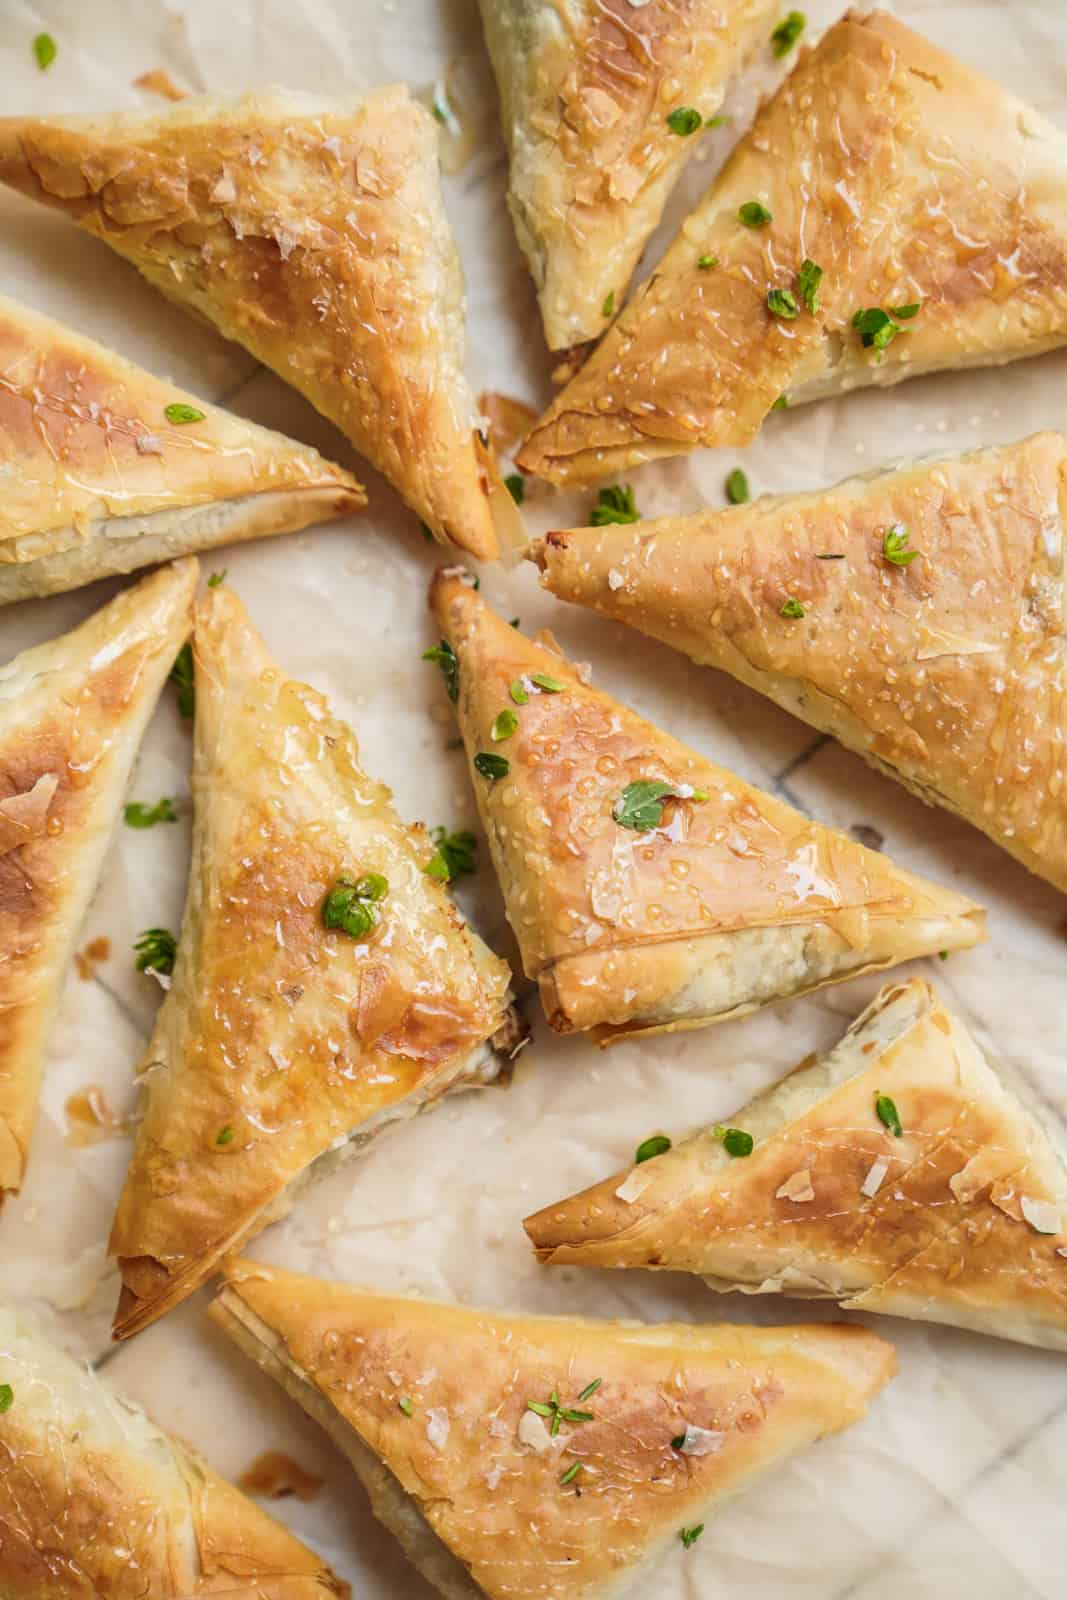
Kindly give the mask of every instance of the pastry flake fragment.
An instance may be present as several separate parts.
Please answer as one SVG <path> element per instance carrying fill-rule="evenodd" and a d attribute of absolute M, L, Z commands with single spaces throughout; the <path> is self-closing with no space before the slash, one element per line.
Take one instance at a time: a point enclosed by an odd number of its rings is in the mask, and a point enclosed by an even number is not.
<path fill-rule="evenodd" d="M 997 84 L 978 76 L 886 13 L 849 13 L 808 53 L 760 112 L 642 290 L 533 430 L 517 459 L 523 470 L 554 481 L 589 482 L 698 446 L 741 446 L 751 441 L 782 394 L 789 406 L 938 370 L 1001 363 L 1053 349 L 1067 341 L 1067 159 L 1061 132 Z M 738 209 L 756 197 L 773 216 L 765 227 L 745 227 Z"/>
<path fill-rule="evenodd" d="M 528 976 L 539 984 L 547 1017 L 559 1031 L 595 1029 L 601 1043 L 622 1035 L 708 1023 L 914 956 L 973 945 L 984 936 L 982 911 L 962 896 L 900 870 L 883 855 L 818 824 L 709 761 L 583 681 L 570 662 L 523 637 L 459 579 L 438 573 L 430 597 L 436 625 L 456 664 L 454 700 L 483 825 Z M 490 732 L 515 680 L 528 681 L 535 690 L 516 708 L 518 728 L 504 743 L 493 745 Z M 539 676 L 560 686 L 550 691 L 536 689 Z"/>
<path fill-rule="evenodd" d="M 549 348 L 564 352 L 600 337 L 623 299 L 644 246 L 660 219 L 667 196 L 701 141 L 700 129 L 715 122 L 729 83 L 756 46 L 767 39 L 777 7 L 773 0 L 649 0 L 637 9 L 627 0 L 480 0 L 486 36 L 500 92 L 504 133 L 510 156 L 509 204 L 518 237 L 535 280 Z"/>
<path fill-rule="evenodd" d="M 100 876 L 110 839 L 121 817 L 128 779 L 147 723 L 189 627 L 197 572 L 196 560 L 186 559 L 159 571 L 126 590 L 69 633 L 27 650 L 0 668 L 0 1195 L 21 1188 L 36 1109 L 46 1046 L 65 972 L 74 956 L 83 920 Z"/>
<path fill-rule="evenodd" d="M 155 1426 L 140 1408 L 118 1396 L 86 1366 L 51 1346 L 23 1313 L 0 1308 L 0 1368 L 4 1381 L 0 1406 L 0 1497 L 4 1600 L 82 1600 L 89 1595 L 107 1595 L 110 1600 L 193 1600 L 221 1594 L 259 1600 L 349 1600 L 349 1589 L 315 1554 L 185 1446 Z"/>
<path fill-rule="evenodd" d="M 1067 1164 L 1055 1134 L 925 980 L 915 978 L 885 988 L 829 1054 L 801 1067 L 738 1113 L 757 1135 L 751 1158 L 730 1164 L 708 1128 L 641 1169 L 651 1180 L 635 1204 L 624 1205 L 617 1199 L 622 1173 L 527 1218 L 525 1227 L 542 1261 L 601 1267 L 650 1267 L 699 1273 L 713 1289 L 835 1299 L 844 1307 L 947 1324 L 1067 1352 Z M 800 1165 L 810 1174 L 813 1198 L 801 1207 L 783 1190 Z M 904 1131 L 899 1139 L 879 1118 L 875 1102 L 888 1092 L 899 1109 Z"/>
<path fill-rule="evenodd" d="M 646 1563 L 667 1555 L 682 1527 L 711 1516 L 722 1502 L 801 1447 L 858 1419 L 896 1369 L 892 1348 L 863 1328 L 831 1325 L 776 1328 L 659 1324 L 655 1328 L 578 1318 L 527 1316 L 391 1296 L 235 1261 L 211 1313 L 240 1348 L 328 1431 L 369 1491 L 375 1514 L 395 1533 L 415 1567 L 446 1596 L 500 1600 L 551 1593 L 555 1600 L 597 1600 L 620 1594 Z M 447 1450 L 437 1448 L 422 1418 L 444 1413 L 449 1421 Z M 400 1412 L 397 1394 L 413 1397 L 414 1417 Z M 534 1407 L 557 1419 L 546 1424 Z"/>
<path fill-rule="evenodd" d="M 253 628 L 238 598 L 224 586 L 206 590 L 195 617 L 194 838 L 190 880 L 172 980 L 142 1062 L 147 1101 L 109 1243 L 124 1280 L 114 1331 L 120 1339 L 139 1331 L 189 1294 L 213 1271 L 219 1258 L 288 1210 L 301 1183 L 356 1152 L 382 1129 L 431 1105 L 447 1090 L 492 1077 L 499 1064 L 490 1041 L 508 1022 L 508 971 L 462 920 L 440 884 L 424 871 L 434 849 L 426 832 L 397 818 L 388 789 L 362 772 L 354 736 L 313 689 L 287 679 Z"/>
<path fill-rule="evenodd" d="M 908 463 L 806 494 L 764 497 L 744 506 L 622 527 L 550 533 L 533 551 L 548 589 L 672 645 L 698 662 L 722 668 L 858 753 L 926 800 L 962 815 L 1034 871 L 1067 891 L 1067 660 L 1063 652 L 1062 566 L 1067 506 L 1067 436 L 1049 431 L 1010 445 Z M 887 532 L 903 527 L 918 558 L 901 568 L 882 558 Z M 803 596 L 805 625 L 782 620 L 779 596 L 791 592 Z"/>
<path fill-rule="evenodd" d="M 305 395 L 389 480 L 438 538 L 485 560 L 498 552 L 494 517 L 518 519 L 480 432 L 476 402 L 464 376 L 464 290 L 460 261 L 442 203 L 434 119 L 401 85 L 341 100 L 277 91 L 248 94 L 237 100 L 189 98 L 167 110 L 82 117 L 0 119 L 0 181 L 67 214 L 137 267 L 165 295 L 209 321 Z"/>

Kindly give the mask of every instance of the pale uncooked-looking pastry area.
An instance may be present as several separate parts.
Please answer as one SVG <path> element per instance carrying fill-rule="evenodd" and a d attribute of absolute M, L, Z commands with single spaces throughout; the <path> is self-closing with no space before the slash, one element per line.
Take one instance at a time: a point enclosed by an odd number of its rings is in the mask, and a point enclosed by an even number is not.
<path fill-rule="evenodd" d="M 834 1306 L 770 1296 L 717 1295 L 691 1275 L 539 1266 L 521 1219 L 627 1166 L 650 1133 L 682 1137 L 729 1116 L 811 1053 L 831 1049 L 883 981 L 868 976 L 710 1028 L 624 1041 L 601 1053 L 586 1037 L 553 1035 L 519 966 L 441 674 L 421 656 L 438 638 L 426 604 L 429 579 L 443 558 L 397 495 L 293 389 L 159 295 L 130 267 L 59 215 L 1 190 L 0 289 L 194 394 L 315 448 L 368 486 L 368 510 L 321 527 L 203 554 L 202 573 L 222 570 L 287 674 L 315 686 L 357 733 L 364 770 L 391 786 L 400 817 L 478 833 L 478 872 L 452 886 L 476 931 L 517 970 L 517 993 L 534 1034 L 507 1087 L 474 1088 L 398 1129 L 303 1193 L 293 1211 L 248 1247 L 253 1259 L 352 1284 L 510 1310 L 665 1321 L 781 1323 L 836 1320 Z M 264 1502 L 366 1600 L 430 1600 L 434 1593 L 373 1514 L 342 1453 L 208 1322 L 206 1288 L 126 1344 L 109 1342 L 118 1278 L 105 1246 L 129 1158 L 135 1069 L 163 994 L 153 977 L 135 972 L 132 944 L 144 928 L 179 926 L 188 868 L 191 734 L 168 688 L 150 724 L 130 787 L 131 800 L 175 796 L 179 824 L 118 833 L 54 1022 L 27 1180 L 0 1213 L 3 1296 L 232 1479 L 274 1449 L 322 1481 L 316 1492 Z M 929 1323 L 850 1313 L 894 1345 L 901 1369 L 858 1424 L 801 1452 L 717 1515 L 691 1550 L 676 1542 L 633 1592 L 666 1600 L 745 1595 L 747 1600 L 1060 1600 L 1067 1582 L 1067 1414 L 1061 1354 Z M 465 162 L 444 178 L 445 201 L 466 272 L 470 386 L 544 408 L 554 391 L 534 291 L 504 203 L 508 169 L 475 0 L 156 0 L 35 3 L 0 0 L 0 71 L 6 115 L 165 107 L 133 81 L 158 68 L 191 93 L 235 94 L 272 85 L 336 96 L 401 81 L 420 92 L 448 80 L 469 136 Z M 1067 1121 L 1067 900 L 972 827 L 920 800 L 735 680 L 544 592 L 530 563 L 482 566 L 481 595 L 529 636 L 547 627 L 600 686 L 694 749 L 803 811 L 988 908 L 988 942 L 898 970 L 928 978 L 986 1051 L 1023 1079 L 1053 1125 Z M 1067 351 L 1004 367 L 947 374 L 771 415 L 747 450 L 700 450 L 627 473 L 644 518 L 726 504 L 725 476 L 743 465 L 754 495 L 821 488 L 896 458 L 997 444 L 1067 425 Z M 1011 90 L 1067 131 L 1067 16 L 1061 0 L 908 0 L 891 8 L 901 20 Z M 645 277 L 766 93 L 789 68 L 762 51 L 726 101 L 732 122 L 710 133 L 674 192 L 639 271 Z M 73 628 L 130 580 L 0 609 L 0 659 Z M 523 510 L 530 536 L 586 524 L 597 493 L 528 481 Z M 68 1108 L 93 1087 L 117 1127 L 84 1140 Z M 840 15 L 832 0 L 809 0 L 809 39 Z M 30 42 L 43 29 L 57 40 L 56 61 L 39 73 Z"/>

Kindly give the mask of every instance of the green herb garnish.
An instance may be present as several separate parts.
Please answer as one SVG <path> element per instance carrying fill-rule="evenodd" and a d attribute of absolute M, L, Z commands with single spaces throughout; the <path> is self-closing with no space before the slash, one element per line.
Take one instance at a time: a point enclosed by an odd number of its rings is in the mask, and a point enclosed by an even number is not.
<path fill-rule="evenodd" d="M 883 536 L 882 553 L 884 559 L 891 564 L 898 566 L 907 566 L 918 557 L 920 551 L 908 548 L 910 535 L 904 524 L 898 522 L 886 529 Z"/>
<path fill-rule="evenodd" d="M 684 1548 L 689 1549 L 699 1538 L 704 1530 L 704 1524 L 698 1524 L 691 1527 L 680 1529 L 679 1536 Z"/>
<path fill-rule="evenodd" d="M 602 316 L 608 318 L 613 315 L 615 306 L 615 293 L 612 289 L 605 298 L 602 305 Z"/>
<path fill-rule="evenodd" d="M 549 674 L 541 673 L 530 674 L 530 681 L 545 693 L 553 694 L 563 692 L 565 685 L 559 680 Z"/>
<path fill-rule="evenodd" d="M 220 571 L 212 572 L 207 581 L 208 588 L 215 588 L 221 586 L 225 581 L 228 570 L 224 568 Z"/>
<path fill-rule="evenodd" d="M 445 883 L 463 875 L 472 875 L 476 870 L 476 853 L 477 843 L 474 835 L 468 831 L 448 832 L 444 826 L 437 826 L 430 832 L 436 848 L 434 855 L 423 870 L 429 876 Z"/>
<path fill-rule="evenodd" d="M 921 303 L 912 303 L 897 307 L 889 307 L 892 316 L 899 321 L 910 320 L 916 316 L 921 309 Z"/>
<path fill-rule="evenodd" d="M 132 947 L 137 954 L 136 967 L 137 972 L 155 971 L 165 974 L 172 974 L 175 962 L 177 945 L 176 937 L 166 928 L 150 928 L 142 933 Z"/>
<path fill-rule="evenodd" d="M 875 1099 L 875 1109 L 878 1117 L 888 1130 L 897 1137 L 902 1137 L 903 1129 L 895 1102 L 890 1097 L 879 1092 Z"/>
<path fill-rule="evenodd" d="M 515 504 L 520 506 L 523 502 L 525 495 L 525 479 L 520 473 L 512 473 L 505 477 L 504 482 Z"/>
<path fill-rule="evenodd" d="M 124 821 L 126 825 L 138 829 L 148 829 L 159 823 L 175 823 L 179 820 L 170 797 L 163 797 L 152 807 L 140 802 L 127 803 L 124 808 Z"/>
<path fill-rule="evenodd" d="M 529 694 L 521 678 L 517 678 L 510 683 L 509 688 L 509 695 L 513 702 L 518 705 L 523 705 L 529 702 Z"/>
<path fill-rule="evenodd" d="M 4 1383 L 0 1385 L 0 1413 L 4 1413 L 11 1409 L 14 1399 L 14 1391 L 10 1384 Z"/>
<path fill-rule="evenodd" d="M 583 1402 L 592 1396 L 601 1385 L 603 1380 L 599 1376 L 587 1384 L 578 1396 L 579 1402 Z"/>
<path fill-rule="evenodd" d="M 191 642 L 186 642 L 180 649 L 168 677 L 176 685 L 178 710 L 181 716 L 188 719 L 193 718 L 195 713 L 195 691 L 194 666 Z"/>
<path fill-rule="evenodd" d="M 881 308 L 874 307 L 857 310 L 852 319 L 852 326 L 859 331 L 863 348 L 874 348 L 880 355 L 902 330 L 887 311 Z M 908 307 L 902 308 L 907 315 L 904 320 L 916 315 L 920 306 Z"/>
<path fill-rule="evenodd" d="M 680 136 L 688 136 L 695 132 L 702 126 L 703 118 L 699 111 L 691 107 L 677 107 L 666 118 L 666 122 L 671 131 Z"/>
<path fill-rule="evenodd" d="M 805 608 L 799 600 L 793 597 L 788 597 L 780 608 L 780 614 L 783 618 L 792 619 L 802 619 L 805 615 Z"/>
<path fill-rule="evenodd" d="M 628 485 L 615 485 L 599 490 L 597 504 L 593 509 L 590 518 L 592 525 L 597 526 L 616 523 L 627 524 L 640 520 L 640 513 L 636 507 L 633 489 Z"/>
<path fill-rule="evenodd" d="M 368 873 L 356 880 L 341 875 L 323 899 L 321 910 L 322 923 L 326 928 L 339 930 L 354 938 L 360 938 L 368 934 L 376 925 L 380 917 L 379 904 L 388 894 L 388 881 L 382 874 Z"/>
<path fill-rule="evenodd" d="M 772 406 L 771 410 L 783 410 L 788 408 L 789 404 L 787 394 L 783 393 L 777 397 Z"/>
<path fill-rule="evenodd" d="M 563 1473 L 559 1480 L 561 1486 L 565 1486 L 573 1481 L 581 1470 L 583 1465 L 581 1461 L 576 1461 L 567 1471 Z"/>
<path fill-rule="evenodd" d="M 435 662 L 439 665 L 450 701 L 454 704 L 458 702 L 458 661 L 453 648 L 447 640 L 442 639 L 439 644 L 423 652 L 422 659 Z"/>
<path fill-rule="evenodd" d="M 164 410 L 164 414 L 167 420 L 175 425 L 186 425 L 204 420 L 205 414 L 198 409 L 187 404 L 175 402 L 167 405 Z"/>
<path fill-rule="evenodd" d="M 594 1414 L 587 1411 L 564 1407 L 559 1400 L 558 1392 L 554 1390 L 546 1402 L 527 1400 L 527 1409 L 550 1422 L 549 1432 L 552 1437 L 558 1435 L 563 1420 L 578 1425 L 594 1420 Z M 587 1398 L 599 1385 L 601 1380 L 598 1379 L 578 1396 L 580 1400 Z"/>
<path fill-rule="evenodd" d="M 216 1138 L 215 1142 L 217 1146 L 225 1146 L 233 1142 L 235 1135 L 232 1126 L 227 1125 L 221 1129 Z"/>
<path fill-rule="evenodd" d="M 725 492 L 730 503 L 736 505 L 748 502 L 750 498 L 750 492 L 747 477 L 743 470 L 736 468 L 728 475 L 725 485 Z"/>
<path fill-rule="evenodd" d="M 773 53 L 776 58 L 781 59 L 790 52 L 803 32 L 806 25 L 805 13 L 792 9 L 771 33 L 771 41 Z"/>
<path fill-rule="evenodd" d="M 754 1147 L 754 1141 L 752 1135 L 744 1130 L 717 1124 L 713 1129 L 713 1136 L 721 1141 L 728 1154 L 732 1157 L 746 1157 L 750 1155 Z"/>
<path fill-rule="evenodd" d="M 473 757 L 473 765 L 480 775 L 492 781 L 505 777 L 510 772 L 510 763 L 506 758 L 492 753 L 480 752 Z"/>
<path fill-rule="evenodd" d="M 410 1417 L 413 1415 L 414 1407 L 410 1398 L 403 1396 L 398 1401 L 398 1406 L 405 1416 Z"/>
<path fill-rule="evenodd" d="M 754 228 L 764 226 L 773 220 L 771 212 L 760 202 L 755 200 L 743 203 L 739 208 L 738 215 L 739 221 L 747 227 Z"/>
<path fill-rule="evenodd" d="M 509 709 L 504 709 L 497 714 L 491 726 L 490 735 L 493 742 L 500 742 L 509 738 L 515 733 L 518 727 L 518 718 L 516 713 Z"/>
<path fill-rule="evenodd" d="M 703 255 L 698 258 L 697 266 L 702 270 L 706 270 L 714 268 L 718 266 L 718 257 L 711 255 Z"/>
<path fill-rule="evenodd" d="M 50 34 L 43 32 L 36 35 L 33 41 L 33 51 L 39 70 L 44 71 L 56 60 L 57 48 L 54 38 Z"/>
<path fill-rule="evenodd" d="M 677 797 L 677 785 L 656 780 L 636 780 L 627 785 L 613 807 L 612 816 L 618 825 L 640 832 L 651 831 L 661 824 L 665 800 Z M 696 799 L 702 795 L 702 791 L 695 791 L 691 798 Z"/>
<path fill-rule="evenodd" d="M 815 558 L 821 561 L 831 561 L 844 560 L 846 556 L 842 553 L 837 553 L 829 552 L 827 553 L 817 553 Z"/>
<path fill-rule="evenodd" d="M 818 291 L 823 275 L 823 269 L 806 257 L 796 275 L 796 291 L 809 313 L 814 315 L 818 309 Z"/>
<path fill-rule="evenodd" d="M 426 522 L 420 519 L 419 524 L 423 537 L 426 542 L 435 542 L 435 537 L 431 529 Z"/>
<path fill-rule="evenodd" d="M 669 1151 L 672 1147 L 672 1140 L 664 1134 L 656 1134 L 644 1140 L 637 1148 L 635 1155 L 635 1163 L 640 1164 Z"/>
<path fill-rule="evenodd" d="M 787 320 L 795 319 L 798 315 L 798 306 L 794 294 L 789 289 L 773 288 L 767 292 L 767 305 L 770 312 L 777 317 Z"/>

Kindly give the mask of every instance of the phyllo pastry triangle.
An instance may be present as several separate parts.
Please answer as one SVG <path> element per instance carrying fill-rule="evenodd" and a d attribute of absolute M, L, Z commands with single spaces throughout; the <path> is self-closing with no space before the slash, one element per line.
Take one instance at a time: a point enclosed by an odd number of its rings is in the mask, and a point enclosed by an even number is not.
<path fill-rule="evenodd" d="M 528 977 L 538 982 L 548 1020 L 559 1030 L 596 1029 L 601 1043 L 620 1035 L 704 1025 L 916 956 L 973 945 L 984 937 L 984 912 L 964 897 L 897 868 L 883 855 L 819 824 L 694 752 L 586 682 L 560 655 L 528 640 L 492 612 L 459 577 L 437 574 L 431 600 L 445 648 L 454 654 L 453 690 L 483 824 Z"/>
<path fill-rule="evenodd" d="M 288 1210 L 300 1185 L 366 1144 L 383 1127 L 414 1114 L 457 1085 L 491 1079 L 500 1067 L 489 1038 L 507 1030 L 509 970 L 480 942 L 427 869 L 435 852 L 424 830 L 399 820 L 387 789 L 360 770 L 355 737 L 314 690 L 285 678 L 231 591 L 216 587 L 198 604 L 195 623 L 194 838 L 189 885 L 172 980 L 142 1062 L 147 1101 L 109 1243 L 124 1280 L 113 1331 L 120 1339 L 140 1330 L 198 1287 L 220 1258 Z"/>
<path fill-rule="evenodd" d="M 782 395 L 792 405 L 938 370 L 1003 363 L 1067 343 L 1067 156 L 1062 133 L 1001 87 L 977 75 L 883 12 L 849 14 L 826 33 L 761 111 L 698 207 L 692 212 L 646 287 L 538 424 L 518 457 L 522 469 L 556 481 L 589 481 L 643 461 L 696 447 L 747 444 Z"/>
<path fill-rule="evenodd" d="M 551 533 L 535 550 L 546 588 L 659 638 L 701 663 L 723 668 L 866 758 L 919 795 L 968 819 L 1033 870 L 1067 891 L 1067 702 L 1063 651 L 1062 548 L 1067 500 L 1067 438 L 1049 431 L 1014 445 L 912 463 L 849 480 L 823 492 L 767 497 L 733 508 L 623 527 Z"/>
<path fill-rule="evenodd" d="M 212 1313 L 243 1351 L 272 1376 L 329 1432 L 369 1492 L 374 1513 L 396 1534 L 413 1565 L 451 1600 L 608 1600 L 681 1543 L 688 1547 L 720 1505 L 802 1447 L 859 1419 L 896 1368 L 892 1347 L 863 1328 L 832 1325 L 760 1328 L 731 1325 L 640 1324 L 504 1313 L 391 1296 L 266 1268 L 249 1261 L 233 1263 Z"/>
<path fill-rule="evenodd" d="M 685 0 L 647 0 L 638 8 L 626 0 L 606 5 L 594 0 L 480 0 L 486 36 L 500 92 L 503 126 L 510 157 L 509 204 L 518 237 L 536 282 L 547 341 L 551 350 L 565 350 L 600 336 L 621 306 L 638 259 L 684 166 L 700 145 L 700 126 L 714 123 L 729 83 L 758 41 L 768 41 L 777 0 Z"/>
<path fill-rule="evenodd" d="M 154 1425 L 140 1408 L 120 1398 L 85 1366 L 49 1345 L 32 1322 L 11 1309 L 0 1309 L 0 1585 L 5 1600 L 85 1600 L 89 1595 L 121 1600 L 195 1600 L 211 1595 L 244 1596 L 248 1600 L 347 1600 L 349 1589 L 310 1550 L 183 1445 Z"/>
<path fill-rule="evenodd" d="M 160 113 L 0 120 L 0 181 L 66 213 L 133 263 L 163 293 L 209 321 L 303 393 L 389 480 L 438 537 L 486 560 L 498 551 L 490 494 L 500 480 L 479 429 L 477 405 L 464 377 L 464 292 L 461 266 L 441 196 L 435 123 L 402 85 L 339 101 L 278 91 L 249 94 L 238 100 L 188 99 Z M 498 514 L 516 514 L 505 489 L 493 495 Z"/>
<path fill-rule="evenodd" d="M 525 1220 L 526 1229 L 542 1261 L 604 1267 L 649 1267 L 698 1273 L 715 1289 L 836 1299 L 846 1307 L 948 1324 L 1067 1351 L 1067 1171 L 1063 1154 L 1022 1089 L 986 1057 L 964 1024 L 948 1010 L 928 983 L 918 978 L 885 987 L 830 1054 L 802 1066 L 729 1119 Z"/>
<path fill-rule="evenodd" d="M 21 1187 L 36 1110 L 46 1044 L 62 983 L 122 808 L 128 778 L 147 723 L 190 626 L 197 562 L 188 558 L 128 588 L 72 632 L 29 649 L 0 668 L 0 1197 Z"/>
<path fill-rule="evenodd" d="M 366 504 L 358 481 L 308 448 L 202 401 L 58 323 L 0 295 L 0 475 L 5 490 L 0 505 L 0 603 L 76 588 L 95 579 L 220 545 L 300 529 L 316 522 L 348 515 Z"/>

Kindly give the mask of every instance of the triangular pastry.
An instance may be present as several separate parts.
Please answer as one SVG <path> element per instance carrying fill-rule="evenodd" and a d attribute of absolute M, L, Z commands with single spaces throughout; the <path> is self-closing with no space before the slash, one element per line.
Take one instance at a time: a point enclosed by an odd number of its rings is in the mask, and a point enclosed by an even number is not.
<path fill-rule="evenodd" d="M 1062 133 L 1001 87 L 975 74 L 890 16 L 849 14 L 826 33 L 762 110 L 658 266 L 657 273 L 535 428 L 517 459 L 525 470 L 556 481 L 589 481 L 651 459 L 701 446 L 745 445 L 782 395 L 792 405 L 942 369 L 999 364 L 1067 343 L 1067 157 Z M 740 212 L 755 203 L 770 218 L 746 227 Z"/>
<path fill-rule="evenodd" d="M 300 529 L 312 523 L 351 514 L 366 503 L 357 480 L 310 449 L 202 401 L 58 323 L 0 295 L 0 604 L 78 587 L 99 578 L 220 545 Z"/>
<path fill-rule="evenodd" d="M 473 769 L 476 799 L 528 977 L 538 982 L 547 1016 L 557 1030 L 596 1029 L 602 1043 L 622 1034 L 704 1025 L 916 956 L 973 945 L 984 937 L 984 914 L 965 897 L 898 869 L 883 855 L 819 824 L 694 752 L 586 682 L 561 656 L 528 640 L 493 613 L 459 577 L 437 574 L 431 600 L 440 631 L 458 658 L 458 718 Z"/>
<path fill-rule="evenodd" d="M 464 293 L 461 265 L 442 203 L 434 119 L 401 85 L 338 101 L 277 91 L 249 94 L 236 101 L 194 97 L 158 113 L 0 120 L 0 181 L 65 212 L 128 259 L 167 296 L 206 319 L 303 393 L 389 480 L 437 536 L 485 560 L 497 554 L 494 510 L 515 512 L 506 490 L 489 497 L 499 480 L 464 373 Z"/>
<path fill-rule="evenodd" d="M 197 573 L 196 560 L 188 559 L 159 571 L 123 592 L 72 632 L 29 649 L 0 668 L 0 1195 L 21 1188 L 38 1098 L 45 1048 L 62 983 L 121 811 L 128 778 L 148 719 L 188 632 Z"/>
<path fill-rule="evenodd" d="M 1067 1170 L 1063 1152 L 1008 1077 L 988 1060 L 964 1024 L 947 1009 L 927 982 L 918 978 L 885 988 L 829 1054 L 802 1066 L 722 1124 L 708 1128 L 669 1150 L 526 1219 L 525 1227 L 542 1261 L 602 1267 L 649 1267 L 698 1273 L 715 1289 L 836 1299 L 845 1307 L 943 1323 L 1067 1351 Z M 755 1142 L 749 1155 L 729 1153 L 738 1132 Z"/>
<path fill-rule="evenodd" d="M 355 737 L 313 689 L 284 678 L 232 592 L 216 587 L 198 604 L 194 636 L 196 719 L 192 785 L 195 807 L 191 874 L 171 984 L 142 1060 L 147 1100 L 109 1243 L 124 1280 L 113 1331 L 120 1339 L 140 1330 L 196 1289 L 221 1257 L 287 1211 L 302 1183 L 362 1147 L 384 1127 L 424 1109 L 451 1087 L 492 1077 L 498 1064 L 490 1040 L 508 1021 L 508 969 L 479 940 L 426 869 L 434 850 L 423 829 L 400 822 L 387 789 L 360 770 Z"/>
<path fill-rule="evenodd" d="M 625 1323 L 504 1313 L 391 1296 L 266 1268 L 250 1261 L 233 1263 L 212 1313 L 244 1352 L 271 1375 L 328 1431 L 368 1490 L 374 1512 L 395 1533 L 412 1563 L 451 1600 L 603 1600 L 616 1596 L 727 1500 L 802 1447 L 859 1419 L 896 1368 L 891 1347 L 863 1328 L 829 1325 L 780 1328 Z"/>
<path fill-rule="evenodd" d="M 0 1369 L 4 1402 L 0 1419 L 0 1590 L 5 1600 L 83 1600 L 90 1596 L 118 1600 L 190 1600 L 215 1595 L 257 1600 L 347 1600 L 349 1588 L 309 1549 L 182 1444 L 155 1426 L 140 1408 L 118 1396 L 88 1368 L 47 1343 L 33 1323 L 15 1310 L 0 1309 Z"/>
<path fill-rule="evenodd" d="M 600 337 L 622 303 L 642 250 L 659 221 L 669 192 L 700 144 L 699 125 L 715 119 L 729 83 L 758 42 L 767 40 L 779 6 L 772 0 L 691 0 L 682 25 L 675 0 L 647 0 L 639 7 L 606 6 L 594 0 L 480 0 L 486 36 L 500 92 L 503 126 L 510 157 L 509 203 L 519 240 L 536 282 L 549 349 L 562 351 Z"/>
<path fill-rule="evenodd" d="M 860 754 L 922 797 L 966 817 L 1033 870 L 1067 891 L 1067 725 L 1061 584 L 1063 524 L 1067 509 L 1067 438 L 1048 431 L 1017 444 L 950 458 L 921 460 L 846 481 L 824 492 L 762 497 L 750 504 L 636 525 L 550 533 L 534 551 L 548 589 L 655 636 L 699 662 L 724 669 Z M 787 597 L 800 602 L 803 618 L 782 616 Z"/>

